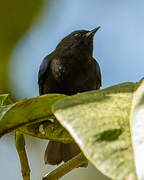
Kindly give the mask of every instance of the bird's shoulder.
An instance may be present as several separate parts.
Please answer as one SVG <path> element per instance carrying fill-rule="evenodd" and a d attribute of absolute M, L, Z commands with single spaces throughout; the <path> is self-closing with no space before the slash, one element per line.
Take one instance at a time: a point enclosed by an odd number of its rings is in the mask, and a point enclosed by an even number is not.
<path fill-rule="evenodd" d="M 44 94 L 42 93 L 43 87 L 43 86 L 46 76 L 45 75 L 49 72 L 50 68 L 50 65 L 52 60 L 54 56 L 54 54 L 52 53 L 48 55 L 43 59 L 43 60 L 40 66 L 38 74 L 38 78 L 39 90 L 40 94 Z"/>
<path fill-rule="evenodd" d="M 48 55 L 43 59 L 43 60 L 40 66 L 38 76 L 39 81 L 41 78 L 46 72 L 49 68 L 50 66 L 50 64 L 53 58 L 53 53 L 52 53 Z"/>

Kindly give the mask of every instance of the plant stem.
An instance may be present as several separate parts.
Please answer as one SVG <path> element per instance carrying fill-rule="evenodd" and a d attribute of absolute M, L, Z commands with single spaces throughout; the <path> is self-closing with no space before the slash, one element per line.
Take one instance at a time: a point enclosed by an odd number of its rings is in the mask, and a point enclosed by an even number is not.
<path fill-rule="evenodd" d="M 29 166 L 26 152 L 25 147 L 25 142 L 24 135 L 18 131 L 16 131 L 15 134 L 15 144 L 19 157 L 21 166 L 21 170 L 23 178 L 23 180 L 30 180 L 30 170 Z"/>
<path fill-rule="evenodd" d="M 50 173 L 44 176 L 42 180 L 57 180 L 69 172 L 75 168 L 76 168 L 83 164 L 88 163 L 88 161 L 84 155 L 83 153 L 79 153 L 78 155 L 73 158 L 57 168 L 53 171 Z"/>

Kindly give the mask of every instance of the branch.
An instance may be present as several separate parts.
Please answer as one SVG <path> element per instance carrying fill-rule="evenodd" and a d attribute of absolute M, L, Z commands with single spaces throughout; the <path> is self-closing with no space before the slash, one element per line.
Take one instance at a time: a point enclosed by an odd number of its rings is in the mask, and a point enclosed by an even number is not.
<path fill-rule="evenodd" d="M 24 135 L 21 133 L 17 131 L 15 133 L 15 144 L 19 157 L 21 166 L 21 170 L 23 178 L 23 180 L 30 180 L 30 170 L 28 162 L 27 155 L 25 149 L 25 142 Z"/>
<path fill-rule="evenodd" d="M 60 166 L 50 173 L 44 176 L 42 180 L 57 180 L 69 172 L 75 168 L 79 167 L 80 165 L 88 163 L 88 160 L 86 158 L 83 154 L 84 153 L 79 153 L 79 154 L 70 160 Z"/>

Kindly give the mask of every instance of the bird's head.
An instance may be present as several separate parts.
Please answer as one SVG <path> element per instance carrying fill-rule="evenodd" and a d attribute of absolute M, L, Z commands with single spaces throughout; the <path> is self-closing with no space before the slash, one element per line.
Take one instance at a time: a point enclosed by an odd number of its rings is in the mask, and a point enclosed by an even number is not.
<path fill-rule="evenodd" d="M 98 26 L 98 27 L 90 31 L 85 30 L 81 30 L 75 31 L 70 34 L 63 39 L 61 41 L 57 46 L 56 48 L 62 57 L 63 56 L 67 56 L 79 53 L 85 55 L 85 54 L 90 55 L 92 55 L 93 49 L 93 39 L 95 34 L 100 28 L 100 26 Z"/>

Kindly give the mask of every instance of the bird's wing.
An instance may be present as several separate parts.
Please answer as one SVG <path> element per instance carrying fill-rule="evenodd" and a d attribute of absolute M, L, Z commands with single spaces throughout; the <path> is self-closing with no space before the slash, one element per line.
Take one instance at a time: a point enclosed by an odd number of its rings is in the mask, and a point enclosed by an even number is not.
<path fill-rule="evenodd" d="M 95 59 L 96 65 L 96 73 L 97 85 L 97 89 L 98 89 L 102 86 L 102 82 L 101 73 L 100 67 L 97 61 Z"/>
<path fill-rule="evenodd" d="M 52 54 L 51 54 L 47 56 L 46 56 L 42 62 L 40 66 L 39 72 L 38 75 L 38 79 L 39 89 L 39 93 L 40 95 L 44 94 L 43 90 L 43 86 L 46 78 L 46 74 L 48 74 L 50 67 L 50 62 L 52 58 Z"/>

